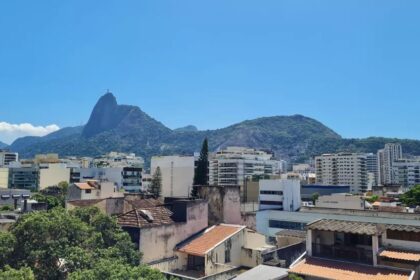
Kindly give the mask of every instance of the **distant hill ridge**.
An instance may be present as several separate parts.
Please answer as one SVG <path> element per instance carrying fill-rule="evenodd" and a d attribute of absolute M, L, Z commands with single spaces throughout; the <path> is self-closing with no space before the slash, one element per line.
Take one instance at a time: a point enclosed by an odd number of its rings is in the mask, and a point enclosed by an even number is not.
<path fill-rule="evenodd" d="M 114 95 L 108 92 L 98 100 L 86 125 L 82 126 L 65 128 L 43 137 L 25 137 L 17 139 L 9 148 L 20 153 L 22 157 L 30 157 L 36 154 L 53 152 L 65 156 L 71 155 L 80 156 L 97 156 L 111 151 L 134 152 L 148 159 L 151 155 L 190 154 L 199 150 L 204 137 L 208 137 L 210 149 L 214 151 L 231 145 L 268 149 L 272 150 L 279 157 L 293 161 L 300 161 L 321 153 L 341 151 L 358 152 L 375 152 L 389 142 L 400 142 L 403 146 L 405 153 L 420 154 L 420 141 L 374 137 L 363 139 L 344 139 L 335 132 L 318 121 L 301 115 L 265 117 L 241 122 L 221 129 L 200 131 L 193 126 L 172 130 L 145 113 L 138 106 L 119 105 Z"/>

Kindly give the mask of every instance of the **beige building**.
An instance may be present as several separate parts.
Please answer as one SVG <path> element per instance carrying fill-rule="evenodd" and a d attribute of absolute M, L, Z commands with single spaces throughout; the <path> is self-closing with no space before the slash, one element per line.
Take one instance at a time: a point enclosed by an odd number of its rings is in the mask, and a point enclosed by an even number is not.
<path fill-rule="evenodd" d="M 199 236 L 191 240 L 187 241 L 177 249 L 177 253 L 179 261 L 176 268 L 172 268 L 172 273 L 182 275 L 189 274 L 189 272 L 194 271 L 198 277 L 205 277 L 221 273 L 239 267 L 245 267 L 252 268 L 264 262 L 263 253 L 273 250 L 275 246 L 268 245 L 265 240 L 265 236 L 248 229 L 244 226 L 224 224 L 219 224 L 208 229 Z"/>
<path fill-rule="evenodd" d="M 75 183 L 70 185 L 68 190 L 67 199 L 68 201 L 83 200 L 92 200 L 108 198 L 114 197 L 124 197 L 124 193 L 118 192 L 117 188 L 113 182 L 101 182 L 93 180 L 88 181 L 83 183 Z"/>
<path fill-rule="evenodd" d="M 53 163 L 48 164 L 40 164 L 39 167 L 39 189 L 44 189 L 51 186 L 55 186 L 64 181 L 68 183 L 70 180 L 70 168 L 67 168 L 66 164 L 55 163 Z"/>
<path fill-rule="evenodd" d="M 193 156 L 156 156 L 151 158 L 151 175 L 153 176 L 158 166 L 160 168 L 162 176 L 162 184 L 161 197 L 188 197 L 191 191 L 193 183 L 194 171 L 194 165 L 195 160 Z"/>
<path fill-rule="evenodd" d="M 330 195 L 320 196 L 315 203 L 315 207 L 324 208 L 346 209 L 363 210 L 366 208 L 365 201 L 362 197 L 356 195 L 346 194 L 334 194 Z"/>
<path fill-rule="evenodd" d="M 8 188 L 9 178 L 9 168 L 0 168 L 0 188 Z"/>

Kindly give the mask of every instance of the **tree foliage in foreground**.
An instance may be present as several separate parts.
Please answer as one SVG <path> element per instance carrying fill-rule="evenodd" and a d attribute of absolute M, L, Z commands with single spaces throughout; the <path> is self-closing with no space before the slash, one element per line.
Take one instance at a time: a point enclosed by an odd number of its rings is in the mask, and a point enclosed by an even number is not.
<path fill-rule="evenodd" d="M 30 279 L 30 272 L 34 274 L 35 279 L 81 279 L 80 277 L 88 279 L 164 279 L 161 273 L 146 267 L 139 267 L 140 256 L 136 247 L 131 241 L 130 236 L 118 226 L 115 219 L 103 214 L 96 208 L 79 208 L 69 212 L 59 207 L 48 211 L 33 212 L 22 216 L 11 229 L 10 232 L 0 233 L 0 263 L 3 270 L 0 274 L 0 280 L 6 272 L 11 275 L 21 273 L 29 276 L 14 278 L 23 280 Z M 154 278 L 132 276 L 138 272 L 142 273 L 138 275 L 146 275 L 150 273 Z M 111 275 L 111 278 L 104 277 L 99 275 Z"/>
<path fill-rule="evenodd" d="M 416 185 L 407 192 L 405 193 L 401 196 L 401 200 L 406 206 L 413 207 L 420 206 L 420 185 Z"/>

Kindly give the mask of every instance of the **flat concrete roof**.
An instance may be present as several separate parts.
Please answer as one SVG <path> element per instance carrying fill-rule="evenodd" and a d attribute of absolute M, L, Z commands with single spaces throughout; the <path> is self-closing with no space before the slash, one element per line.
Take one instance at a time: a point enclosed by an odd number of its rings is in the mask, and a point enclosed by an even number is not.
<path fill-rule="evenodd" d="M 239 275 L 235 278 L 233 279 L 238 280 L 253 280 L 257 279 L 262 280 L 270 280 L 285 279 L 288 275 L 288 270 L 283 268 L 275 267 L 264 265 L 259 265 L 254 268 Z"/>

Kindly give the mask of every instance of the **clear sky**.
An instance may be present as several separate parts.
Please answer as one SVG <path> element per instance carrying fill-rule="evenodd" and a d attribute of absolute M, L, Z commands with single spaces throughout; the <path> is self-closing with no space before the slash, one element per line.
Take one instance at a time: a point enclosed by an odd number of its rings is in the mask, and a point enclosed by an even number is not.
<path fill-rule="evenodd" d="M 108 88 L 116 95 L 119 103 L 137 105 L 150 115 L 172 128 L 192 124 L 201 129 L 220 128 L 243 120 L 264 116 L 301 114 L 318 119 L 345 137 L 385 136 L 420 139 L 419 111 L 420 107 L 420 1 L 354 0 L 349 1 L 283 0 L 262 1 L 232 0 L 195 0 L 71 1 L 18 0 L 0 2 L 0 140 L 9 142 L 17 135 L 42 134 L 60 127 L 85 124 L 96 101 Z M 22 123 L 30 123 L 29 129 L 22 128 Z"/>

